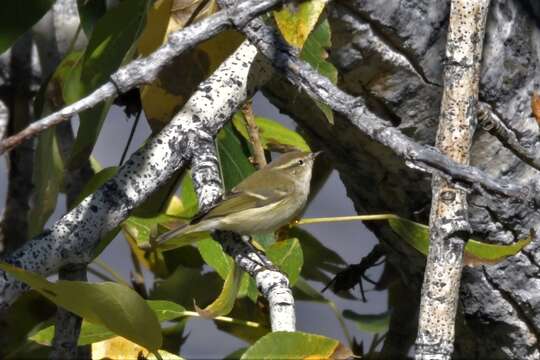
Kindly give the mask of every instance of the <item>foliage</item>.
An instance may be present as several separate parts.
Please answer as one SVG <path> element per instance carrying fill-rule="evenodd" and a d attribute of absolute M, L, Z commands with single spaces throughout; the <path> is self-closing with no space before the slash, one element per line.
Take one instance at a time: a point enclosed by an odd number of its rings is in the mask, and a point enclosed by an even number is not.
<path fill-rule="evenodd" d="M 345 358 L 353 354 L 338 340 L 316 334 L 270 332 L 267 300 L 261 296 L 253 279 L 242 271 L 209 233 L 188 234 L 146 251 L 141 249 L 158 235 L 194 218 L 199 210 L 190 171 L 184 170 L 138 208 L 117 229 L 107 229 L 93 254 L 97 256 L 119 232 L 129 245 L 129 253 L 140 273 L 152 275 L 142 280 L 144 291 L 124 281 L 92 283 L 62 280 L 54 282 L 5 263 L 0 264 L 0 268 L 29 285 L 34 291 L 18 300 L 6 320 L 4 341 L 0 339 L 0 357 L 32 353 L 34 357 L 50 350 L 54 334 L 52 303 L 83 317 L 79 345 L 91 345 L 95 355 L 114 358 L 121 355 L 135 358 L 141 353 L 150 357 L 177 359 L 186 337 L 205 335 L 184 332 L 187 321 L 213 321 L 219 330 L 248 342 L 246 346 L 226 358 L 259 359 L 287 358 L 292 359 Z M 119 67 L 139 57 L 148 56 L 166 41 L 169 34 L 218 11 L 216 0 L 122 0 L 109 9 L 105 0 L 76 0 L 81 24 L 73 42 L 84 33 L 88 41 L 82 49 L 70 48 L 51 76 L 44 82 L 36 100 L 35 113 L 43 115 L 83 98 L 103 85 Z M 381 334 L 387 332 L 391 310 L 380 314 L 359 314 L 351 310 L 340 311 L 333 302 L 314 288 L 323 286 L 348 265 L 339 255 L 310 233 L 296 226 L 273 233 L 253 235 L 253 245 L 265 253 L 275 266 L 286 275 L 297 299 L 331 307 L 352 346 L 345 319 L 354 323 L 360 332 Z M 61 152 L 57 130 L 51 129 L 41 134 L 37 142 L 35 157 L 33 205 L 29 211 L 30 237 L 45 231 L 45 225 L 56 208 L 61 193 L 68 193 L 66 179 L 88 162 L 96 164 L 91 155 L 113 101 L 109 101 L 79 114 L 80 125 L 70 150 Z M 140 98 L 147 122 L 156 133 L 178 112 L 197 88 L 243 41 L 243 36 L 230 29 L 181 55 L 165 68 L 155 81 L 140 88 Z M 334 83 L 338 80 L 337 70 L 327 58 L 331 43 L 331 30 L 324 11 L 328 0 L 310 0 L 299 3 L 291 1 L 265 19 L 275 24 L 285 39 L 296 48 L 301 58 Z M 215 140 L 225 190 L 229 190 L 256 170 L 251 160 L 256 144 L 251 142 L 243 113 L 239 111 L 218 134 Z M 26 0 L 22 1 L 6 1 L 0 14 L 0 53 L 5 52 L 50 9 L 53 0 Z M 270 118 L 255 116 L 263 150 L 269 159 L 274 153 L 293 150 L 310 151 L 310 145 L 302 135 Z M 488 244 L 472 239 L 466 246 L 466 262 L 473 265 L 497 263 L 521 250 L 532 240 L 528 238 L 507 246 Z M 394 216 L 386 219 L 393 230 L 418 251 L 427 253 L 429 234 L 426 226 Z M 84 186 L 68 209 L 80 203 L 117 174 L 119 168 L 94 166 L 95 174 L 84 181 Z M 334 122 L 332 110 L 328 106 L 313 101 L 330 123 Z M 104 278 L 122 279 L 103 263 L 105 274 L 94 271 Z M 336 295 L 349 299 L 356 299 L 353 292 L 344 292 Z M 326 182 L 325 175 L 315 181 Z M 117 134 L 121 139 L 129 134 Z"/>

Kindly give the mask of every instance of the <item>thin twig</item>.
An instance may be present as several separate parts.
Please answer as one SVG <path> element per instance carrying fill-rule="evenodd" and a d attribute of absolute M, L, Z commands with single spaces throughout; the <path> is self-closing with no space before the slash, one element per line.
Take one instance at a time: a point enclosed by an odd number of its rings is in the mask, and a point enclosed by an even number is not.
<path fill-rule="evenodd" d="M 511 151 L 524 162 L 536 169 L 540 171 L 540 158 L 536 150 L 521 143 L 516 134 L 513 130 L 509 128 L 491 108 L 487 103 L 479 102 L 478 107 L 478 121 L 482 128 L 498 139 L 502 145 Z"/>
<path fill-rule="evenodd" d="M 467 192 L 435 174 L 432 181 L 432 203 L 430 217 L 430 243 L 421 295 L 415 358 L 419 360 L 448 360 L 452 357 L 455 332 L 455 323 L 463 263 L 464 248 L 471 231 L 468 218 Z M 489 0 L 452 0 L 451 6 L 446 48 L 446 62 L 443 75 L 444 87 L 436 145 L 445 154 L 458 163 L 468 165 L 470 157 L 470 149 L 475 128 L 476 111 L 469 111 L 477 108 L 481 58 Z"/>
<path fill-rule="evenodd" d="M 0 144 L 0 155 L 27 139 L 35 136 L 41 132 L 61 122 L 69 120 L 72 116 L 90 108 L 101 102 L 114 97 L 135 87 L 150 83 L 156 79 L 161 69 L 167 65 L 176 57 L 188 49 L 220 33 L 234 24 L 239 25 L 244 24 L 254 17 L 267 11 L 281 2 L 281 0 L 246 0 L 238 3 L 234 7 L 222 10 L 186 28 L 177 31 L 170 34 L 166 43 L 146 58 L 136 60 L 121 68 L 111 76 L 111 81 L 106 83 L 84 98 L 34 123 L 18 133 L 6 138 Z"/>
<path fill-rule="evenodd" d="M 344 92 L 337 87 L 328 79 L 316 71 L 309 65 L 295 56 L 295 50 L 281 39 L 280 35 L 273 27 L 266 25 L 262 19 L 258 18 L 253 20 L 244 26 L 236 26 L 246 36 L 271 63 L 274 67 L 294 85 L 300 87 L 311 97 L 326 104 L 331 108 L 344 116 L 356 127 L 376 142 L 386 146 L 405 160 L 408 165 L 419 170 L 436 174 L 444 175 L 461 186 L 472 188 L 474 185 L 481 186 L 489 192 L 517 199 L 523 202 L 529 201 L 535 194 L 530 188 L 510 183 L 494 178 L 477 168 L 461 164 L 449 158 L 433 147 L 421 145 L 405 135 L 400 130 L 385 123 L 369 110 L 361 98 L 356 98 Z"/>
<path fill-rule="evenodd" d="M 137 127 L 143 110 L 139 110 L 136 116 L 129 135 L 128 138 L 127 142 L 125 146 L 119 162 L 119 167 L 120 165 L 121 167 L 124 162 L 126 156 L 131 144 Z"/>
<path fill-rule="evenodd" d="M 253 111 L 252 102 L 248 101 L 243 105 L 242 111 L 246 125 L 249 137 L 253 152 L 254 162 L 257 169 L 259 169 L 267 165 L 266 156 L 265 158 L 264 149 L 261 142 L 259 129 L 256 123 L 255 118 Z"/>

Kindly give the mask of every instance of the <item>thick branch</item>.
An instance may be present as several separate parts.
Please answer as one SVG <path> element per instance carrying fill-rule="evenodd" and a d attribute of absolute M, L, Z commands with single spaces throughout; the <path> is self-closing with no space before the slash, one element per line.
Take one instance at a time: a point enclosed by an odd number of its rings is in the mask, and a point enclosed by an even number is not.
<path fill-rule="evenodd" d="M 430 218 L 430 244 L 421 295 L 418 332 L 416 342 L 416 359 L 450 359 L 452 355 L 455 330 L 455 323 L 463 263 L 464 247 L 470 233 L 467 198 L 466 192 L 439 176 L 434 176 L 432 182 L 432 202 Z M 444 87 L 436 145 L 446 155 L 458 163 L 468 165 L 470 156 L 470 149 L 476 124 L 479 78 L 482 50 L 489 0 L 470 1 L 466 0 L 453 0 L 451 4 L 450 18 L 446 49 L 446 63 L 444 71 Z"/>
<path fill-rule="evenodd" d="M 103 101 L 114 97 L 120 93 L 124 93 L 133 88 L 150 83 L 156 79 L 160 71 L 176 57 L 188 49 L 216 35 L 235 24 L 241 26 L 254 17 L 267 11 L 282 1 L 280 0 L 245 0 L 230 8 L 219 12 L 188 27 L 170 34 L 166 43 L 148 57 L 136 60 L 123 67 L 111 76 L 111 80 L 101 86 L 88 96 L 34 123 L 18 133 L 0 142 L 0 154 L 4 153 L 20 143 L 61 122 L 69 120 L 72 116 L 90 108 Z"/>
<path fill-rule="evenodd" d="M 243 270 L 255 279 L 257 287 L 269 302 L 271 326 L 273 331 L 295 331 L 295 320 L 294 299 L 287 277 L 273 266 L 271 262 L 263 255 L 259 253 L 238 235 L 230 232 L 215 231 L 215 238 L 222 244 L 223 248 Z M 212 137 L 208 136 L 205 140 L 202 136 L 198 147 L 193 149 L 192 173 L 194 185 L 202 211 L 209 208 L 222 198 L 222 187 L 218 161 Z"/>
<path fill-rule="evenodd" d="M 531 198 L 535 193 L 528 188 L 495 179 L 477 168 L 460 164 L 449 158 L 433 147 L 420 145 L 393 127 L 381 120 L 367 108 L 363 100 L 345 93 L 316 71 L 308 64 L 299 59 L 295 55 L 297 51 L 283 41 L 277 31 L 259 19 L 254 19 L 247 26 L 239 28 L 246 36 L 272 64 L 275 68 L 293 84 L 304 90 L 310 96 L 328 105 L 334 110 L 340 112 L 355 126 L 375 141 L 386 146 L 403 159 L 411 166 L 427 172 L 444 175 L 458 184 L 469 187 L 480 186 L 490 192 L 527 201 Z"/>
<path fill-rule="evenodd" d="M 119 225 L 135 207 L 141 204 L 169 178 L 189 160 L 201 134 L 214 136 L 221 127 L 239 106 L 253 93 L 259 81 L 266 81 L 268 76 L 258 61 L 252 62 L 257 50 L 246 42 L 217 69 L 215 73 L 199 86 L 197 90 L 184 107 L 160 133 L 146 142 L 119 170 L 117 175 L 55 223 L 51 230 L 33 239 L 8 257 L 2 260 L 24 269 L 44 275 L 50 275 L 63 266 L 69 264 L 87 263 L 92 259 L 94 249 L 101 237 Z M 5 272 L 0 271 L 0 310 L 8 307 L 26 287 Z M 251 71 L 257 72 L 257 76 L 250 77 Z"/>

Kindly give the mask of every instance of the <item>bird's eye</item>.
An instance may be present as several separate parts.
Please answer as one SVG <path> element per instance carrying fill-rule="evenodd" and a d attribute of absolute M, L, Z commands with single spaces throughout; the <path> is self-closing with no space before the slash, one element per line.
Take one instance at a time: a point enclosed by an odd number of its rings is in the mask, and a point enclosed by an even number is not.
<path fill-rule="evenodd" d="M 304 165 L 304 160 L 298 160 L 298 164 L 300 165 Z"/>

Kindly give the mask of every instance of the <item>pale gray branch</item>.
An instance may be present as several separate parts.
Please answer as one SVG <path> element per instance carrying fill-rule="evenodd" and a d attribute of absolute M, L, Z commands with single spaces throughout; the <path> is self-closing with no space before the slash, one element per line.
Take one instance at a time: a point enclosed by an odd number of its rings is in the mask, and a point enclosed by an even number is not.
<path fill-rule="evenodd" d="M 202 83 L 184 107 L 160 133 L 147 141 L 143 147 L 133 154 L 119 170 L 117 175 L 56 222 L 50 230 L 31 240 L 21 248 L 2 260 L 21 268 L 46 276 L 56 272 L 63 266 L 69 264 L 86 264 L 95 256 L 94 249 L 101 237 L 118 226 L 134 208 L 141 204 L 169 178 L 189 161 L 201 138 L 216 135 L 218 131 L 244 101 L 253 94 L 260 81 L 266 81 L 268 76 L 258 61 L 252 62 L 257 50 L 245 42 L 237 51 L 218 68 L 215 73 Z M 7 308 L 26 287 L 7 273 L 0 271 L 0 310 Z M 251 71 L 256 71 L 258 76 L 251 76 Z"/>
<path fill-rule="evenodd" d="M 282 1 L 280 0 L 244 0 L 233 7 L 223 10 L 188 27 L 170 34 L 166 43 L 146 58 L 136 60 L 121 68 L 115 73 L 111 75 L 111 81 L 102 85 L 89 95 L 55 113 L 35 122 L 23 130 L 3 140 L 0 144 L 0 154 L 4 153 L 20 143 L 61 122 L 67 121 L 73 116 L 119 94 L 124 93 L 131 89 L 154 81 L 163 67 L 167 65 L 177 56 L 201 42 L 214 36 L 235 24 L 241 26 L 254 17 L 267 11 Z"/>
<path fill-rule="evenodd" d="M 277 269 L 273 265 L 262 253 L 258 253 L 248 242 L 249 238 L 244 240 L 238 235 L 230 232 L 216 231 L 213 236 L 221 243 L 224 251 L 232 257 L 237 265 L 254 278 L 258 289 L 268 301 L 270 310 L 270 318 L 272 331 L 295 331 L 295 316 L 294 299 L 287 277 Z M 221 176 L 219 172 L 219 164 L 212 137 L 208 135 L 207 139 L 201 138 L 200 144 L 194 151 L 192 163 L 192 174 L 194 185 L 199 201 L 200 207 L 203 212 L 218 202 L 222 196 Z"/>
<path fill-rule="evenodd" d="M 464 248 L 471 231 L 468 216 L 467 193 L 442 177 L 433 175 L 432 184 L 432 201 L 430 217 L 430 243 L 421 295 L 418 330 L 416 342 L 416 359 L 450 359 L 454 349 L 455 321 L 462 273 Z M 475 128 L 481 58 L 489 0 L 470 1 L 466 0 L 452 0 L 446 47 L 446 62 L 444 70 L 444 87 L 436 145 L 442 152 L 459 164 L 469 165 L 470 149 Z"/>
<path fill-rule="evenodd" d="M 360 98 L 356 98 L 342 91 L 329 80 L 296 56 L 297 51 L 283 41 L 280 34 L 273 28 L 267 25 L 260 19 L 254 19 L 248 25 L 239 28 L 246 36 L 271 63 L 275 68 L 293 84 L 305 91 L 309 96 L 326 104 L 336 111 L 341 113 L 356 127 L 375 141 L 386 146 L 405 160 L 411 166 L 424 171 L 445 175 L 456 183 L 471 188 L 476 185 L 480 186 L 489 192 L 515 198 L 523 202 L 531 200 L 535 195 L 531 189 L 493 178 L 478 168 L 458 163 L 443 154 L 436 148 L 419 144 L 395 128 L 384 122 L 366 107 L 365 102 Z"/>

